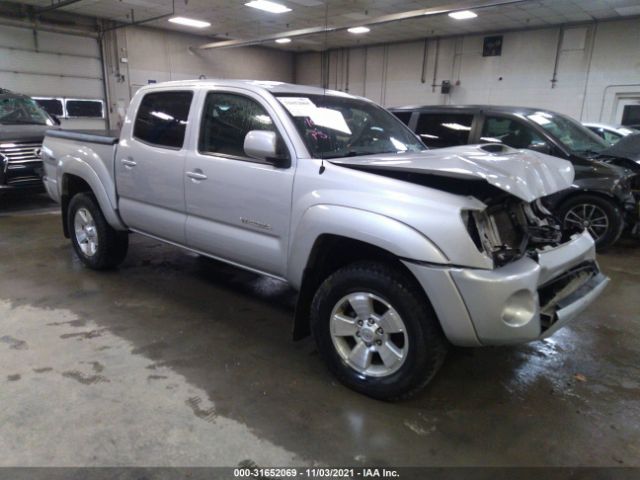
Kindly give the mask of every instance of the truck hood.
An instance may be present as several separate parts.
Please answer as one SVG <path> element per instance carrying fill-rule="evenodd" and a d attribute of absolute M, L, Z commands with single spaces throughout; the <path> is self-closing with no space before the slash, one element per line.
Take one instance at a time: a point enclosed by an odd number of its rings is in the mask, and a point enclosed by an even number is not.
<path fill-rule="evenodd" d="M 476 180 L 481 179 L 494 186 L 527 202 L 558 192 L 571 186 L 574 178 L 574 169 L 570 162 L 544 154 L 528 150 L 516 150 L 500 144 L 487 144 L 464 146 L 440 149 L 416 153 L 372 155 L 331 159 L 331 163 L 367 170 L 373 173 L 377 170 L 419 173 L 468 180 Z"/>
<path fill-rule="evenodd" d="M 45 135 L 45 131 L 52 128 L 52 126 L 46 125 L 31 125 L 27 124 L 17 125 L 6 125 L 0 124 L 0 141 L 6 142 L 7 141 L 42 141 Z"/>

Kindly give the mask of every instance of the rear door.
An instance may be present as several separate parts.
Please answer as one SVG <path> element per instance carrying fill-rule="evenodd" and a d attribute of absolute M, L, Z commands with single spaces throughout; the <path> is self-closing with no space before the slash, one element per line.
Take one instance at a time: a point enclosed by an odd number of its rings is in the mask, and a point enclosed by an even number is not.
<path fill-rule="evenodd" d="M 472 111 L 424 111 L 419 113 L 415 128 L 415 132 L 430 149 L 467 145 L 470 140 L 473 126 L 474 114 Z"/>
<path fill-rule="evenodd" d="M 184 183 L 184 172 L 185 154 L 184 145 L 190 110 L 194 93 L 188 90 L 161 90 L 148 92 L 139 101 L 135 118 L 125 124 L 121 140 L 116 150 L 115 167 L 120 214 L 127 225 L 132 229 L 180 244 L 185 244 L 185 227 L 186 217 Z"/>
<path fill-rule="evenodd" d="M 241 89 L 228 88 L 223 90 L 202 91 L 200 129 L 192 135 L 193 146 L 187 154 L 185 171 L 188 245 L 194 249 L 262 272 L 282 277 L 285 271 L 295 162 L 288 168 L 277 167 L 270 163 L 250 158 L 244 152 L 245 135 L 252 130 L 266 130 L 277 132 L 283 154 L 295 161 L 283 127 L 272 106 L 257 94 Z"/>

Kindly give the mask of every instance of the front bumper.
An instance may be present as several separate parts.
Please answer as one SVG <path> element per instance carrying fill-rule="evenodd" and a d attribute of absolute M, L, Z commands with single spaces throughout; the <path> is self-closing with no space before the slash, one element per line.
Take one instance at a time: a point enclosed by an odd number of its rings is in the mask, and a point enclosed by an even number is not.
<path fill-rule="evenodd" d="M 412 271 L 426 292 L 438 316 L 446 336 L 454 344 L 463 346 L 491 345 L 521 343 L 549 336 L 577 316 L 595 300 L 604 289 L 609 279 L 601 273 L 595 260 L 595 250 L 593 241 L 587 232 L 573 236 L 569 242 L 554 248 L 536 251 L 536 259 L 525 257 L 502 267 L 492 270 L 426 265 L 406 261 L 405 265 Z"/>

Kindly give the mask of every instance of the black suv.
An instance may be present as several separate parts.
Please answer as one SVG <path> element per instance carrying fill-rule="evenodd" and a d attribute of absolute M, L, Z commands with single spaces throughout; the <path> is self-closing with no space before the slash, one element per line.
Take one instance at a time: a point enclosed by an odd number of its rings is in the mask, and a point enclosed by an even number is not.
<path fill-rule="evenodd" d="M 57 120 L 46 113 L 34 100 L 27 96 L 0 89 L 0 191 L 12 189 L 34 188 L 42 189 L 42 162 L 40 156 L 41 149 L 45 131 L 59 124 Z"/>
<path fill-rule="evenodd" d="M 573 187 L 545 198 L 546 205 L 562 220 L 565 229 L 587 229 L 594 238 L 599 249 L 606 248 L 618 240 L 626 224 L 636 231 L 638 222 L 638 201 L 634 196 L 632 189 L 637 187 L 640 177 L 633 171 L 597 159 L 610 146 L 576 121 L 568 117 L 551 111 L 528 108 L 497 106 L 412 106 L 390 109 L 394 114 L 414 131 L 429 148 L 437 148 L 480 143 L 501 143 L 519 149 L 530 149 L 569 160 L 574 166 L 575 178 Z M 605 160 L 614 160 L 608 155 Z"/>

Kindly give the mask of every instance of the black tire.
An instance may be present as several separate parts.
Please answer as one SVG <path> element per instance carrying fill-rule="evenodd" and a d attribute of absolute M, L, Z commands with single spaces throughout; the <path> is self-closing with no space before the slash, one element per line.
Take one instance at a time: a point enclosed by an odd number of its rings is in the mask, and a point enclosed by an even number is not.
<path fill-rule="evenodd" d="M 320 353 L 328 367 L 341 382 L 354 390 L 374 398 L 384 400 L 397 400 L 407 398 L 427 385 L 443 363 L 448 348 L 448 344 L 435 314 L 425 295 L 415 281 L 398 267 L 376 262 L 356 262 L 340 269 L 328 277 L 320 286 L 314 297 L 311 308 L 311 328 Z M 371 376 L 352 368 L 340 354 L 332 339 L 331 320 L 333 310 L 345 297 L 356 292 L 367 292 L 385 301 L 395 309 L 406 329 L 407 346 L 404 359 L 399 369 L 384 376 Z M 365 336 L 359 332 L 353 338 L 345 337 L 355 344 Z M 383 361 L 380 355 L 377 360 Z"/>
<path fill-rule="evenodd" d="M 82 262 L 88 267 L 95 270 L 103 270 L 113 268 L 120 264 L 125 259 L 128 249 L 128 233 L 117 231 L 108 224 L 94 196 L 88 193 L 81 193 L 74 196 L 69 203 L 67 216 L 68 228 L 75 252 Z M 79 236 L 76 232 L 75 224 L 76 214 L 83 209 L 89 212 L 95 226 L 94 235 L 97 240 L 97 246 L 94 254 L 86 254 L 80 244 Z"/>
<path fill-rule="evenodd" d="M 607 227 L 600 229 L 588 228 L 595 241 L 596 247 L 600 252 L 611 246 L 620 238 L 624 228 L 624 222 L 623 213 L 616 203 L 612 201 L 597 195 L 587 194 L 581 194 L 570 198 L 561 205 L 559 209 L 559 216 L 563 229 L 567 229 L 579 227 L 577 216 L 583 216 L 583 212 L 591 213 L 595 211 L 592 218 L 599 218 L 606 217 Z"/>

